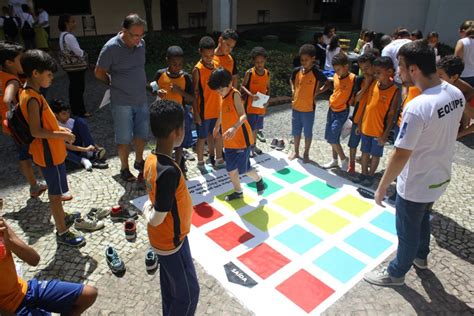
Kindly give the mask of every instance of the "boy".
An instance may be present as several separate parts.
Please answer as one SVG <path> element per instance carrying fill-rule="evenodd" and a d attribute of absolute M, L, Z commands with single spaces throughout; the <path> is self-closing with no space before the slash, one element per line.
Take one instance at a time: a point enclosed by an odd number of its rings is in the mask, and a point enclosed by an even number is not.
<path fill-rule="evenodd" d="M 246 71 L 241 87 L 241 91 L 247 95 L 246 100 L 246 108 L 247 118 L 252 130 L 254 142 L 251 153 L 251 157 L 256 154 L 260 154 L 263 152 L 256 147 L 256 140 L 259 120 L 263 120 L 268 104 L 268 101 L 263 108 L 254 107 L 252 103 L 260 98 L 257 95 L 258 92 L 268 95 L 270 94 L 270 76 L 269 72 L 265 67 L 265 65 L 267 54 L 263 47 L 254 47 L 250 53 L 254 67 Z"/>
<path fill-rule="evenodd" d="M 71 109 L 70 105 L 66 104 L 60 99 L 51 100 L 51 104 L 50 106 L 60 126 L 71 130 L 75 136 L 75 140 L 73 144 L 66 143 L 67 154 L 66 159 L 80 166 L 81 165 L 88 171 L 92 171 L 92 168 L 104 169 L 109 167 L 103 160 L 107 151 L 95 143 L 91 135 L 87 122 L 83 119 L 79 117 L 71 118 Z"/>
<path fill-rule="evenodd" d="M 187 104 L 193 104 L 193 90 L 191 77 L 187 72 L 183 71 L 184 57 L 184 53 L 181 47 L 177 46 L 170 46 L 167 50 L 166 60 L 168 65 L 168 67 L 158 70 L 155 76 L 154 80 L 157 84 L 158 88 L 158 96 L 163 99 L 168 100 L 172 100 L 182 105 L 185 112 L 185 136 L 182 144 L 175 149 L 175 161 L 180 165 L 183 172 L 185 171 L 185 165 L 183 155 L 183 147 L 190 146 L 188 145 L 192 140 L 192 133 L 190 123 L 188 119 L 189 111 Z"/>
<path fill-rule="evenodd" d="M 294 69 L 290 79 L 290 83 L 293 97 L 292 104 L 292 134 L 294 138 L 294 152 L 289 157 L 290 161 L 299 158 L 299 149 L 302 131 L 304 130 L 305 143 L 304 158 L 305 163 L 309 162 L 309 152 L 312 140 L 313 127 L 315 115 L 316 100 L 316 96 L 326 91 L 330 87 L 326 77 L 315 65 L 315 60 L 316 50 L 314 46 L 310 44 L 305 44 L 300 47 L 299 53 L 301 66 Z"/>
<path fill-rule="evenodd" d="M 189 246 L 187 235 L 190 230 L 193 205 L 183 174 L 179 166 L 171 157 L 173 149 L 181 145 L 184 138 L 184 111 L 182 105 L 170 100 L 156 100 L 150 107 L 150 124 L 152 132 L 156 140 L 156 148 L 146 159 L 144 173 L 149 200 L 144 204 L 143 215 L 147 223 L 149 242 L 158 256 L 160 264 L 160 281 L 162 297 L 162 315 L 194 315 L 199 295 L 199 285 Z"/>
<path fill-rule="evenodd" d="M 222 126 L 226 164 L 226 168 L 234 188 L 234 192 L 226 196 L 224 200 L 229 201 L 243 198 L 243 194 L 240 182 L 239 175 L 246 175 L 256 182 L 256 188 L 259 195 L 263 193 L 265 189 L 263 179 L 250 165 L 250 152 L 253 139 L 251 136 L 251 129 L 246 116 L 240 93 L 232 86 L 232 74 L 221 67 L 212 73 L 208 83 L 209 87 L 213 90 L 217 90 L 222 99 L 219 116 L 214 130 L 214 134 L 218 134 Z"/>
<path fill-rule="evenodd" d="M 222 156 L 222 138 L 219 134 L 214 138 L 212 132 L 216 123 L 219 111 L 220 98 L 219 94 L 208 87 L 207 83 L 212 72 L 216 67 L 214 60 L 213 62 L 215 44 L 214 40 L 208 36 L 203 36 L 199 43 L 199 51 L 201 58 L 192 71 L 192 75 L 194 91 L 193 114 L 197 129 L 198 138 L 196 146 L 196 150 L 198 161 L 197 166 L 202 172 L 206 170 L 204 160 L 204 146 L 207 138 L 209 157 L 208 162 L 216 168 L 221 168 L 225 165 Z"/>
<path fill-rule="evenodd" d="M 321 69 L 323 69 L 326 58 L 326 49 L 327 45 L 324 42 L 323 35 L 324 34 L 320 32 L 316 32 L 313 37 L 314 41 L 314 45 L 316 50 L 316 65 Z"/>
<path fill-rule="evenodd" d="M 360 134 L 355 133 L 359 125 L 362 117 L 362 113 L 369 99 L 375 83 L 373 65 L 373 63 L 376 57 L 373 53 L 366 53 L 358 57 L 359 70 L 361 70 L 362 76 L 357 77 L 355 82 L 353 98 L 351 103 L 354 104 L 354 109 L 352 117 L 352 122 L 353 122 L 350 136 L 348 146 L 350 148 L 349 167 L 347 171 L 351 174 L 355 174 L 355 165 L 357 149 L 360 142 Z"/>
<path fill-rule="evenodd" d="M 235 59 L 230 54 L 236 45 L 238 39 L 238 35 L 236 31 L 232 29 L 225 29 L 221 34 L 218 40 L 218 45 L 216 49 L 215 48 L 215 53 L 213 58 L 217 68 L 218 67 L 221 66 L 232 74 L 233 78 L 233 86 L 237 88 L 239 78 L 238 73 L 237 65 Z"/>
<path fill-rule="evenodd" d="M 72 222 L 69 217 L 76 216 L 71 214 L 65 220 L 65 214 L 62 204 L 62 195 L 68 191 L 67 177 L 65 165 L 66 151 L 65 141 L 69 143 L 74 143 L 75 137 L 71 130 L 59 126 L 57 121 L 47 102 L 39 92 L 40 88 L 47 88 L 51 85 L 53 74 L 57 69 L 56 63 L 52 57 L 43 51 L 39 50 L 29 50 L 21 56 L 21 64 L 27 80 L 25 86 L 20 95 L 20 107 L 23 115 L 29 125 L 31 135 L 35 138 L 29 146 L 29 152 L 33 159 L 34 163 L 40 167 L 47 184 L 51 210 L 56 226 L 56 238 L 58 242 L 70 246 L 77 247 L 85 244 L 85 238 L 68 229 L 65 222 Z"/>
<path fill-rule="evenodd" d="M 400 93 L 392 78 L 395 72 L 392 60 L 388 57 L 379 57 L 374 62 L 375 79 L 377 80 L 372 92 L 372 95 L 363 112 L 362 117 L 362 121 L 357 130 L 361 135 L 362 144 L 361 148 L 362 154 L 361 162 L 362 166 L 362 175 L 360 179 L 361 184 L 365 186 L 371 186 L 374 180 L 373 178 L 379 163 L 380 158 L 383 154 L 383 149 L 393 125 L 396 111 L 400 98 Z M 370 162 L 370 170 L 369 167 L 369 160 Z"/>
<path fill-rule="evenodd" d="M 349 102 L 352 96 L 352 92 L 355 84 L 356 74 L 350 73 L 349 68 L 350 67 L 348 57 L 343 53 L 339 53 L 333 57 L 332 64 L 335 71 L 333 82 L 334 89 L 332 95 L 330 96 L 325 133 L 325 138 L 332 148 L 332 161 L 322 167 L 326 169 L 333 168 L 339 166 L 338 161 L 338 156 L 341 161 L 341 168 L 344 172 L 348 170 L 349 160 L 345 155 L 340 142 L 340 137 L 342 129 L 349 115 Z"/>
<path fill-rule="evenodd" d="M 4 134 L 10 135 L 10 132 L 7 125 L 6 125 L 7 113 L 14 104 L 18 103 L 18 95 L 21 85 L 18 75 L 23 72 L 20 62 L 21 56 L 24 50 L 21 46 L 15 44 L 5 43 L 0 43 L 0 64 L 2 67 L 2 71 L 0 71 L 0 113 L 2 121 L 2 129 Z M 28 152 L 29 145 L 19 145 L 14 141 L 16 151 L 18 154 L 20 172 L 27 180 L 30 185 L 30 196 L 34 198 L 38 197 L 47 190 L 46 184 L 36 180 Z"/>

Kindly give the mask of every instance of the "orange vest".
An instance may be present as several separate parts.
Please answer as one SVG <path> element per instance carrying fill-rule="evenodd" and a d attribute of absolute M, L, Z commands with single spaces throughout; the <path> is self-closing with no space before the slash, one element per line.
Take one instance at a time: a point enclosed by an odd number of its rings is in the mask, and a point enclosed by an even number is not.
<path fill-rule="evenodd" d="M 379 84 L 375 84 L 370 100 L 366 106 L 365 112 L 363 117 L 361 130 L 364 135 L 374 137 L 379 137 L 383 135 L 386 124 L 386 116 L 391 104 L 393 98 L 398 89 L 396 85 L 392 85 L 392 86 L 383 90 L 379 88 Z"/>
<path fill-rule="evenodd" d="M 368 101 L 369 101 L 376 83 L 376 80 L 372 80 L 372 81 L 369 87 L 364 93 L 361 97 L 358 104 L 354 110 L 353 118 L 353 122 L 357 124 L 361 124 L 362 114 L 366 106 Z"/>
<path fill-rule="evenodd" d="M 408 91 L 406 96 L 403 101 L 401 106 L 401 110 L 398 119 L 397 124 L 400 128 L 400 126 L 402 119 L 403 112 L 406 106 L 406 104 L 421 94 L 421 91 L 415 86 L 410 86 L 409 88 L 408 86 Z"/>
<path fill-rule="evenodd" d="M 234 95 L 237 94 L 240 98 L 240 94 L 235 88 L 231 88 L 233 89 L 222 99 L 221 109 L 222 119 L 222 133 L 224 133 L 230 128 L 238 121 L 240 120 L 240 116 L 237 111 L 235 106 L 234 99 Z M 243 124 L 240 126 L 232 139 L 224 139 L 224 148 L 231 149 L 243 149 L 247 148 L 253 144 L 252 130 L 247 120 L 245 120 Z"/>
<path fill-rule="evenodd" d="M 171 210 L 159 210 L 169 212 L 162 223 L 155 227 L 148 225 L 147 228 L 150 244 L 156 249 L 166 251 L 172 250 L 178 247 L 190 231 L 191 221 L 193 206 L 191 197 L 187 188 L 186 183 L 180 168 L 170 157 L 152 152 L 146 159 L 144 169 L 144 177 L 146 181 L 146 187 L 150 202 L 155 203 L 156 192 L 161 189 L 157 185 L 157 177 L 164 167 L 171 167 L 176 169 L 180 176 L 178 185 L 175 189 L 174 197 L 175 201 L 174 205 Z M 161 183 L 166 183 L 166 181 L 161 181 Z"/>
<path fill-rule="evenodd" d="M 176 77 L 170 76 L 165 69 L 156 82 L 160 88 L 158 89 L 163 89 L 167 91 L 167 93 L 162 99 L 175 101 L 176 103 L 184 105 L 184 99 L 179 93 L 171 91 L 171 84 L 178 86 L 181 90 L 186 91 L 186 75 L 183 71 Z"/>
<path fill-rule="evenodd" d="M 294 92 L 292 104 L 292 108 L 297 111 L 302 112 L 311 112 L 315 110 L 316 105 L 314 99 L 318 83 L 318 79 L 316 76 L 315 71 L 320 71 L 313 68 L 304 73 L 302 67 L 300 67 L 295 69 L 296 73 L 293 73 L 292 78 L 294 88 Z"/>
<path fill-rule="evenodd" d="M 66 147 L 63 139 L 55 138 L 51 138 L 45 139 L 35 138 L 29 146 L 29 152 L 32 156 L 34 162 L 41 167 L 48 167 L 62 164 L 65 160 L 66 156 Z M 32 99 L 36 99 L 42 112 L 40 115 L 42 128 L 51 131 L 59 131 L 59 126 L 55 116 L 44 97 L 33 89 L 31 88 L 22 89 L 20 96 L 20 108 L 25 119 L 29 124 L 29 117 L 27 107 L 28 102 Z"/>
<path fill-rule="evenodd" d="M 269 93 L 268 92 L 268 83 L 270 79 L 269 72 L 267 69 L 264 69 L 264 75 L 259 75 L 256 71 L 254 67 L 248 70 L 249 74 L 249 80 L 246 87 L 252 94 L 256 94 L 258 92 L 265 94 Z M 252 106 L 253 101 L 251 97 L 247 96 L 246 101 L 246 110 L 247 114 L 251 114 L 264 115 L 266 110 L 265 108 L 257 108 Z"/>
<path fill-rule="evenodd" d="M 5 258 L 0 261 L 0 308 L 9 312 L 14 313 L 19 306 L 22 302 L 27 292 L 27 282 L 19 277 L 17 274 L 12 254 L 8 249 L 7 254 Z"/>
<path fill-rule="evenodd" d="M 197 68 L 199 72 L 200 83 L 199 81 L 199 95 L 197 96 L 198 108 L 199 113 L 202 120 L 205 120 L 217 118 L 218 116 L 221 98 L 217 91 L 218 90 L 211 90 L 208 85 L 208 81 L 212 72 L 215 68 L 211 69 L 207 68 L 200 60 L 195 66 L 196 70 Z"/>
<path fill-rule="evenodd" d="M 352 95 L 352 91 L 354 86 L 356 75 L 352 73 L 348 73 L 350 74 L 341 80 L 337 74 L 335 74 L 333 79 L 334 91 L 330 97 L 329 102 L 331 109 L 335 112 L 341 112 L 347 109 L 349 101 Z"/>
<path fill-rule="evenodd" d="M 21 83 L 18 77 L 12 74 L 2 71 L 0 71 L 0 117 L 2 121 L 2 129 L 4 134 L 10 134 L 10 132 L 4 121 L 6 120 L 6 115 L 9 109 L 9 107 L 5 104 L 4 99 L 4 97 L 7 85 L 13 80 L 18 82 L 21 88 Z M 18 99 L 14 101 L 18 102 Z"/>
<path fill-rule="evenodd" d="M 237 74 L 237 71 L 233 57 L 229 54 L 227 55 L 214 55 L 213 59 L 217 67 L 221 66 L 222 67 L 228 71 L 233 75 Z"/>

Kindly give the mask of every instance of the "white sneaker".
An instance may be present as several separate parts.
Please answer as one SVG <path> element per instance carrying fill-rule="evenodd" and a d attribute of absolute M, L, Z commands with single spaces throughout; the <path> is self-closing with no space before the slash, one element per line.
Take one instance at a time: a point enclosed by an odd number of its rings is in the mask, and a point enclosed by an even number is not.
<path fill-rule="evenodd" d="M 349 166 L 349 159 L 347 156 L 345 159 L 341 161 L 341 170 L 343 171 L 347 171 Z"/>
<path fill-rule="evenodd" d="M 390 276 L 390 275 L 387 270 L 387 268 L 383 268 L 380 270 L 375 270 L 365 274 L 364 279 L 366 281 L 369 283 L 380 286 L 400 286 L 404 284 L 404 282 L 405 278 L 403 277 L 398 278 Z"/>
<path fill-rule="evenodd" d="M 91 219 L 87 217 L 83 218 L 76 219 L 74 225 L 75 229 L 80 230 L 91 231 L 95 231 L 100 229 L 104 227 L 104 223 L 102 221 L 98 221 L 94 219 Z"/>
<path fill-rule="evenodd" d="M 333 168 L 338 167 L 338 162 L 337 158 L 335 161 L 334 158 L 331 162 L 327 163 L 322 166 L 323 169 L 329 169 Z"/>

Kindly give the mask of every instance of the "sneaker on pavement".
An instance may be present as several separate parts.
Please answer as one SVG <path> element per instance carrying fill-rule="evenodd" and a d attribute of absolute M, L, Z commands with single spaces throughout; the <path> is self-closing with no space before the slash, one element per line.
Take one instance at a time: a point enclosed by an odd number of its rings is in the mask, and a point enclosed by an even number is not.
<path fill-rule="evenodd" d="M 262 130 L 258 130 L 260 131 L 257 131 L 257 135 L 256 135 L 258 140 L 261 142 L 265 143 L 266 141 L 265 136 Z"/>
<path fill-rule="evenodd" d="M 205 164 L 206 164 L 214 166 L 216 162 L 215 158 L 214 156 L 210 156 L 206 159 Z"/>
<path fill-rule="evenodd" d="M 111 209 L 105 208 L 90 208 L 92 209 L 88 212 L 87 217 L 94 219 L 101 220 L 108 216 L 111 212 Z"/>
<path fill-rule="evenodd" d="M 93 159 L 96 160 L 103 160 L 105 158 L 106 152 L 105 148 L 101 147 L 99 147 L 93 154 Z"/>
<path fill-rule="evenodd" d="M 334 159 L 330 161 L 330 162 L 323 165 L 322 166 L 323 169 L 329 169 L 333 168 L 338 167 L 338 161 Z"/>
<path fill-rule="evenodd" d="M 270 145 L 271 148 L 274 149 L 275 149 L 278 143 L 278 140 L 277 139 L 273 139 Z"/>
<path fill-rule="evenodd" d="M 222 159 L 215 161 L 214 168 L 217 170 L 222 169 L 226 167 L 225 161 Z"/>
<path fill-rule="evenodd" d="M 145 260 L 146 270 L 149 272 L 154 271 L 158 266 L 158 257 L 157 255 L 152 248 L 149 248 L 146 253 L 145 256 Z"/>
<path fill-rule="evenodd" d="M 413 265 L 418 268 L 423 270 L 428 269 L 428 260 L 426 259 L 415 258 L 413 262 Z"/>
<path fill-rule="evenodd" d="M 135 212 L 131 211 L 119 205 L 113 207 L 110 214 L 110 217 L 112 221 L 125 221 L 128 219 L 137 219 L 139 215 Z"/>
<path fill-rule="evenodd" d="M 74 224 L 76 220 L 81 218 L 81 213 L 79 212 L 71 212 L 73 213 L 68 212 L 64 212 L 65 216 L 64 217 L 65 224 L 67 228 L 68 228 Z"/>
<path fill-rule="evenodd" d="M 238 199 L 242 199 L 243 197 L 243 192 L 234 192 L 226 196 L 225 197 L 225 201 L 229 202 L 230 201 Z"/>
<path fill-rule="evenodd" d="M 351 175 L 355 175 L 356 171 L 355 170 L 355 164 L 350 164 L 347 170 L 347 172 Z"/>
<path fill-rule="evenodd" d="M 38 197 L 48 189 L 47 185 L 45 182 L 41 181 L 37 181 L 36 185 L 30 186 L 30 197 L 32 198 L 36 198 Z"/>
<path fill-rule="evenodd" d="M 185 150 L 183 150 L 183 155 L 184 159 L 191 161 L 194 161 L 195 159 L 194 155 L 192 155 L 189 151 Z"/>
<path fill-rule="evenodd" d="M 398 278 L 390 276 L 388 272 L 386 267 L 379 270 L 375 270 L 365 274 L 364 279 L 366 281 L 369 283 L 380 286 L 400 286 L 404 284 L 404 279 L 406 278 L 402 277 Z"/>
<path fill-rule="evenodd" d="M 260 149 L 255 146 L 253 150 L 255 154 L 260 155 L 263 153 L 261 149 Z"/>
<path fill-rule="evenodd" d="M 105 254 L 107 263 L 112 272 L 117 274 L 125 271 L 125 265 L 121 258 L 119 256 L 117 252 L 113 247 L 109 246 L 106 250 Z"/>
<path fill-rule="evenodd" d="M 364 180 L 360 182 L 361 185 L 366 187 L 370 187 L 372 186 L 374 182 L 374 178 L 370 176 L 366 176 Z"/>
<path fill-rule="evenodd" d="M 79 247 L 85 244 L 85 238 L 79 234 L 70 230 L 67 230 L 67 231 L 61 234 L 56 233 L 56 239 L 58 243 L 73 247 Z"/>
<path fill-rule="evenodd" d="M 135 220 L 131 219 L 129 219 L 125 221 L 124 228 L 126 239 L 129 241 L 131 241 L 135 240 L 137 236 L 136 231 L 136 225 Z"/>
<path fill-rule="evenodd" d="M 145 162 L 143 159 L 141 162 L 135 161 L 134 164 L 134 169 L 140 172 L 143 172 L 144 168 Z"/>
<path fill-rule="evenodd" d="M 285 148 L 285 144 L 284 140 L 279 140 L 276 147 L 277 150 L 281 151 Z"/>
<path fill-rule="evenodd" d="M 257 193 L 258 195 L 262 195 L 264 193 L 265 189 L 265 185 L 263 181 L 263 178 L 260 179 L 260 180 L 256 182 L 256 187 Z"/>
<path fill-rule="evenodd" d="M 341 170 L 346 171 L 349 169 L 349 159 L 347 156 L 345 159 L 341 161 Z"/>
<path fill-rule="evenodd" d="M 92 168 L 99 169 L 107 169 L 108 167 L 108 163 L 104 162 L 106 161 L 100 160 L 96 160 L 92 161 Z"/>
<path fill-rule="evenodd" d="M 134 175 L 132 174 L 128 168 L 124 169 L 123 168 L 120 172 L 120 176 L 123 181 L 130 182 L 134 182 L 136 179 Z"/>
<path fill-rule="evenodd" d="M 91 231 L 95 231 L 103 228 L 104 227 L 104 223 L 95 219 L 92 219 L 88 217 L 84 217 L 86 218 L 80 218 L 75 220 L 74 224 L 74 228 L 78 230 Z"/>

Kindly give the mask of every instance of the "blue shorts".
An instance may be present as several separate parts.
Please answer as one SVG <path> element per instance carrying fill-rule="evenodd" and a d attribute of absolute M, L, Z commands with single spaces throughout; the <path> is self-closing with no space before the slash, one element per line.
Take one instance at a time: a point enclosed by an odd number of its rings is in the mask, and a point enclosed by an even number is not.
<path fill-rule="evenodd" d="M 302 131 L 304 130 L 304 138 L 312 138 L 313 134 L 313 128 L 315 116 L 315 111 L 309 112 L 302 112 L 292 109 L 292 136 L 296 137 L 301 136 Z"/>
<path fill-rule="evenodd" d="M 217 120 L 215 117 L 214 119 L 202 120 L 202 121 L 201 125 L 196 125 L 197 132 L 199 140 L 200 139 L 205 139 L 210 135 L 212 135 Z"/>
<path fill-rule="evenodd" d="M 252 132 L 253 131 L 257 130 L 258 118 L 259 120 L 260 115 L 256 114 L 247 114 L 247 119 L 251 128 Z"/>
<path fill-rule="evenodd" d="M 361 134 L 357 135 L 356 132 L 357 124 L 353 123 L 352 125 L 350 137 L 348 143 L 348 147 L 351 148 L 357 148 L 360 142 L 361 138 Z"/>
<path fill-rule="evenodd" d="M 65 163 L 55 166 L 47 167 L 41 167 L 41 170 L 48 187 L 48 195 L 60 195 L 69 191 L 67 180 L 67 177 Z"/>
<path fill-rule="evenodd" d="M 258 115 L 257 122 L 257 130 L 263 130 L 264 126 L 264 115 Z"/>
<path fill-rule="evenodd" d="M 134 138 L 145 140 L 149 138 L 150 129 L 149 124 L 149 110 L 148 103 L 140 106 L 130 106 L 114 105 L 111 107 L 114 125 L 115 139 L 116 144 L 130 144 Z"/>
<path fill-rule="evenodd" d="M 19 161 L 29 160 L 31 159 L 31 155 L 29 153 L 29 144 L 20 145 L 13 141 L 15 145 L 15 148 L 18 154 L 18 157 Z"/>
<path fill-rule="evenodd" d="M 250 151 L 251 151 L 250 147 L 243 149 L 224 149 L 225 154 L 226 170 L 230 172 L 238 169 L 238 173 L 241 175 L 246 173 L 251 170 L 250 161 Z"/>
<path fill-rule="evenodd" d="M 83 284 L 66 282 L 56 280 L 40 281 L 36 279 L 28 280 L 27 292 L 25 297 L 16 311 L 16 315 L 50 315 L 50 312 L 65 314 L 69 313 L 71 309 L 82 293 L 84 286 Z"/>
<path fill-rule="evenodd" d="M 381 157 L 383 156 L 383 152 L 384 146 L 380 146 L 377 141 L 375 137 L 367 136 L 363 134 L 362 133 L 361 138 L 362 143 L 361 148 L 362 153 L 366 153 L 376 157 Z"/>
<path fill-rule="evenodd" d="M 340 137 L 343 126 L 347 119 L 349 114 L 349 109 L 339 112 L 335 112 L 329 107 L 327 115 L 327 119 L 325 133 L 325 138 L 328 143 L 333 144 L 340 144 Z"/>
<path fill-rule="evenodd" d="M 183 141 L 180 147 L 181 148 L 188 148 L 192 147 L 193 143 L 192 134 L 192 127 L 193 117 L 188 108 L 185 104 L 184 109 L 184 133 L 185 133 Z"/>

